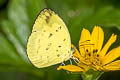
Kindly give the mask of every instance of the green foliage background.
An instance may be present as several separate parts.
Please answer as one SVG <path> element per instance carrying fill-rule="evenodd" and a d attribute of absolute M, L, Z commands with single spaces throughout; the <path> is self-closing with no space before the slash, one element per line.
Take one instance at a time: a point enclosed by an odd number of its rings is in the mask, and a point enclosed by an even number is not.
<path fill-rule="evenodd" d="M 112 33 L 116 33 L 118 35 L 118 39 L 117 41 L 111 48 L 115 47 L 119 45 L 120 45 L 120 1 L 118 0 L 0 0 L 0 80 L 81 80 L 80 74 L 72 73 L 68 73 L 65 71 L 58 71 L 55 69 L 59 66 L 57 65 L 46 68 L 40 69 L 35 68 L 29 61 L 26 54 L 26 46 L 27 40 L 32 28 L 32 25 L 36 17 L 41 10 L 45 8 L 49 8 L 53 10 L 60 15 L 65 22 L 70 32 L 71 37 L 72 41 L 73 44 L 77 45 L 79 40 L 80 34 L 81 31 L 83 27 L 92 30 L 93 26 L 95 25 L 99 25 L 104 29 L 105 33 L 105 43 Z M 101 80 L 119 80 L 120 76 L 119 77 L 120 73 L 119 71 L 117 72 L 108 72 L 103 75 L 100 79 Z"/>

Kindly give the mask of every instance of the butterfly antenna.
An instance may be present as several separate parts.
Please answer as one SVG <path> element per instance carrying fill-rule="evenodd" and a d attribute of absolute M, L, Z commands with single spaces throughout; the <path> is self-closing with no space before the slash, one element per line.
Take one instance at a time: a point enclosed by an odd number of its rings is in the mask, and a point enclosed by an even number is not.
<path fill-rule="evenodd" d="M 72 60 L 73 58 L 73 60 L 76 64 L 80 62 L 78 59 L 73 57 Z"/>

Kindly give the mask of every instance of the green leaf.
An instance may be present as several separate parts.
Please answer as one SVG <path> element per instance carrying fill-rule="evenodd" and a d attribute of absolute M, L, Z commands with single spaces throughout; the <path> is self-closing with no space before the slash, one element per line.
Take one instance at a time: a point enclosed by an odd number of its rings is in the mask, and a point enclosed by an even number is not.
<path fill-rule="evenodd" d="M 8 39 L 9 40 L 13 43 L 11 44 L 14 45 L 14 46 L 21 57 L 22 58 L 23 58 L 26 62 L 27 58 L 25 50 L 27 50 L 22 46 L 24 45 L 20 44 L 20 42 L 16 32 L 16 29 L 13 27 L 11 27 L 15 25 L 13 25 L 8 21 L 3 21 L 3 26 L 5 26 L 1 28 L 4 30 L 5 34 L 7 34 L 7 36 L 6 36 Z"/>
<path fill-rule="evenodd" d="M 102 1 L 104 0 L 75 0 L 77 1 L 71 0 L 9 0 L 9 3 L 5 9 L 0 11 L 0 42 L 1 40 L 0 47 L 0 59 L 1 57 L 0 64 L 0 71 L 7 71 L 14 70 L 18 72 L 24 72 L 26 76 L 27 75 L 29 74 L 28 78 L 25 80 L 29 79 L 34 80 L 37 76 L 37 80 L 41 79 L 42 80 L 59 80 L 63 79 L 66 80 L 70 80 L 75 79 L 73 80 L 78 80 L 80 75 L 79 74 L 75 77 L 74 78 L 74 74 L 66 74 L 66 72 L 64 72 L 56 71 L 56 66 L 46 68 L 42 69 L 38 69 L 33 66 L 32 65 L 29 61 L 26 54 L 26 45 L 28 37 L 30 34 L 32 27 L 32 25 L 40 11 L 44 8 L 50 8 L 60 15 L 65 22 L 68 28 L 71 35 L 72 41 L 72 43 L 77 44 L 79 40 L 82 28 L 86 28 L 92 31 L 93 26 L 96 25 L 100 25 L 104 29 L 106 38 L 108 38 L 114 31 L 116 34 L 120 34 L 119 28 L 120 24 L 119 22 L 120 20 L 120 12 L 119 8 L 115 4 L 119 4 L 119 0 L 118 2 L 111 0 L 108 3 L 108 0 Z M 4 4 L 4 0 L 0 1 L 0 5 Z M 118 39 L 117 45 L 118 45 L 120 40 Z M 31 78 L 31 75 L 35 77 Z M 57 74 L 52 74 L 50 73 L 55 73 Z M 116 46 L 116 45 L 117 44 L 113 45 Z"/>
<path fill-rule="evenodd" d="M 0 29 L 2 29 L 0 33 L 0 42 L 1 40 L 0 48 L 1 46 L 0 53 L 0 59 L 1 57 L 0 64 L 0 71 L 4 71 L 13 70 L 24 72 L 28 74 L 31 74 L 35 76 L 42 77 L 44 72 L 41 70 L 36 69 L 35 67 L 31 65 L 31 64 L 28 60 L 28 58 L 26 54 L 26 47 L 27 39 L 30 33 L 30 30 L 32 26 L 32 24 L 35 18 L 42 8 L 46 7 L 45 6 L 44 0 L 38 0 L 34 1 L 30 0 L 13 0 L 9 2 L 8 9 L 8 18 L 7 18 L 1 20 Z M 26 4 L 27 2 L 27 6 Z M 34 5 L 34 9 L 33 7 Z M 35 9 L 37 10 L 34 10 Z"/>

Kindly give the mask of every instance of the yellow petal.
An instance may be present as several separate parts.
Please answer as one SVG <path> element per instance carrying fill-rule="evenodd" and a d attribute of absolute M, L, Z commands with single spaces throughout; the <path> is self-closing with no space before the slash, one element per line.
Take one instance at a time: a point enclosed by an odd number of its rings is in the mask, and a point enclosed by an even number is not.
<path fill-rule="evenodd" d="M 75 50 L 75 52 L 73 54 L 74 57 L 80 60 L 82 58 L 79 52 L 76 47 L 72 44 L 72 48 L 76 49 Z"/>
<path fill-rule="evenodd" d="M 112 34 L 112 35 L 108 41 L 103 48 L 99 54 L 101 57 L 102 58 L 103 58 L 111 45 L 116 41 L 117 37 L 117 35 Z"/>
<path fill-rule="evenodd" d="M 79 42 L 80 44 L 86 41 L 87 40 L 91 40 L 91 36 L 89 31 L 88 30 L 83 28 L 82 32 L 81 33 L 80 41 Z"/>
<path fill-rule="evenodd" d="M 120 60 L 118 60 L 113 62 L 109 64 L 108 63 L 105 67 L 104 65 L 104 70 L 107 71 L 111 71 L 120 70 Z"/>
<path fill-rule="evenodd" d="M 85 70 L 83 71 L 88 71 L 90 68 L 90 66 L 80 63 L 78 63 L 78 67 L 79 66 L 83 69 Z"/>
<path fill-rule="evenodd" d="M 109 53 L 108 51 L 108 55 L 107 53 L 106 55 L 103 59 L 103 63 L 104 65 L 109 63 L 116 59 L 116 58 L 120 57 L 120 45 L 119 47 L 112 49 Z"/>
<path fill-rule="evenodd" d="M 91 37 L 90 33 L 87 29 L 83 29 L 81 33 L 81 35 L 79 43 L 79 49 L 82 56 L 86 55 L 85 54 L 85 48 L 88 48 L 84 46 L 88 46 L 90 44 L 92 43 L 90 43 L 91 41 Z M 87 44 L 89 44 L 87 45 L 86 44 Z"/>
<path fill-rule="evenodd" d="M 103 44 L 104 38 L 104 33 L 102 29 L 103 28 L 98 27 L 100 26 L 95 26 L 92 32 L 91 37 L 92 41 L 94 45 L 94 49 L 97 49 L 98 51 L 98 53 L 101 49 Z"/>
<path fill-rule="evenodd" d="M 59 70 L 64 69 L 65 70 L 73 72 L 80 72 L 84 70 L 79 67 L 74 65 L 67 65 L 65 66 L 60 66 L 56 69 Z"/>

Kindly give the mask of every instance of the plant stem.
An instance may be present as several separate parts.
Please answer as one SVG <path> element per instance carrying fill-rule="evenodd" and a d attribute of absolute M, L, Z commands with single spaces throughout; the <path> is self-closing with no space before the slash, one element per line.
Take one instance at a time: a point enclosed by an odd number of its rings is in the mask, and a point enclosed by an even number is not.
<path fill-rule="evenodd" d="M 81 75 L 83 80 L 98 80 L 100 77 L 104 72 L 97 71 L 94 71 L 90 72 L 83 72 Z"/>

